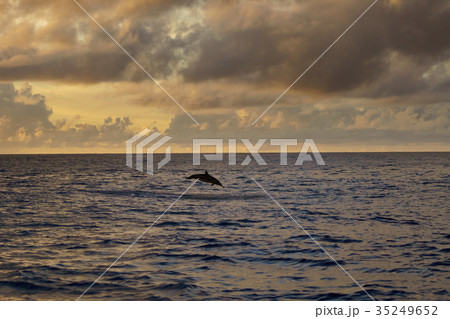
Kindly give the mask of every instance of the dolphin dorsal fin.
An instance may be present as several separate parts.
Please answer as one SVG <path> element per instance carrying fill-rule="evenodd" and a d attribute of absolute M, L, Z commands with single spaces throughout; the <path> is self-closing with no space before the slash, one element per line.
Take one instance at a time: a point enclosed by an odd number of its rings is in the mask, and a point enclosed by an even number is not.
<path fill-rule="evenodd" d="M 205 175 L 209 175 L 207 171 L 205 169 Z"/>

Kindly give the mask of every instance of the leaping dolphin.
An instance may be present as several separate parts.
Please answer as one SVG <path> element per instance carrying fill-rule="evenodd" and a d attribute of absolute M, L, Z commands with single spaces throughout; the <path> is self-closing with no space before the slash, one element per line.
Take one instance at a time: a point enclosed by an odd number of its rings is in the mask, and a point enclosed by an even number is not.
<path fill-rule="evenodd" d="M 210 175 L 209 175 L 207 171 L 205 169 L 205 174 L 195 174 L 185 178 L 190 179 L 197 179 L 200 181 L 207 183 L 210 183 L 212 187 L 214 184 L 222 186 L 224 189 L 224 187 L 217 179 Z"/>

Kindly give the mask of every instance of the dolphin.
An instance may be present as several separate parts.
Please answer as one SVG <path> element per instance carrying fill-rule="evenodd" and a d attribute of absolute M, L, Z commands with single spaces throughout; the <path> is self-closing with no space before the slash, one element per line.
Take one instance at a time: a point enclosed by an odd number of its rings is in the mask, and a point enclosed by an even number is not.
<path fill-rule="evenodd" d="M 208 183 L 210 183 L 212 187 L 214 184 L 222 186 L 224 189 L 224 187 L 217 179 L 207 173 L 206 169 L 204 174 L 195 174 L 185 178 L 190 179 L 197 179 L 203 182 Z"/>

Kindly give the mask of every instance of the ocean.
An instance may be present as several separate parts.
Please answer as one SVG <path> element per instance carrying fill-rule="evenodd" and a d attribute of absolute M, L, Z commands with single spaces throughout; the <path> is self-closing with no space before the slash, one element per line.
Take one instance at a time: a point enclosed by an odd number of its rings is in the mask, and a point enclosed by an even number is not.
<path fill-rule="evenodd" d="M 148 230 L 79 300 L 371 300 L 369 295 L 378 300 L 448 300 L 450 283 L 449 153 L 324 153 L 325 167 L 312 162 L 295 167 L 296 154 L 289 154 L 288 166 L 280 166 L 278 154 L 262 154 L 268 166 L 240 165 L 245 154 L 238 154 L 238 165 L 228 166 L 227 162 L 202 161 L 202 166 L 193 166 L 191 154 L 172 154 L 172 161 L 152 176 L 125 166 L 125 155 L 0 155 L 0 300 L 76 300 L 147 228 Z M 221 180 L 225 188 L 197 182 L 177 201 L 178 197 L 194 182 L 184 177 L 205 171 Z M 255 180 L 272 196 L 274 201 L 259 187 Z"/>

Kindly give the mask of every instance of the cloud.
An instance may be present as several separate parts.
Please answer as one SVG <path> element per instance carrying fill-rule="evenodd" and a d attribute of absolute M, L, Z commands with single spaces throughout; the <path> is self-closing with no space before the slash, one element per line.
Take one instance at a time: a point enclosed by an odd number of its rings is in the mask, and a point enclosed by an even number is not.
<path fill-rule="evenodd" d="M 212 5 L 209 9 L 209 21 L 215 28 L 200 40 L 198 58 L 181 72 L 187 81 L 203 81 L 227 78 L 233 81 L 255 83 L 285 88 L 294 80 L 322 53 L 369 4 L 358 1 L 335 2 L 331 1 L 321 1 L 283 2 L 276 4 L 269 1 L 260 1 L 256 4 L 230 2 L 217 8 Z M 408 75 L 409 90 L 420 88 L 423 73 L 434 64 L 450 60 L 450 43 L 445 37 L 442 31 L 450 28 L 450 5 L 445 1 L 424 2 L 419 0 L 398 2 L 394 7 L 385 1 L 381 1 L 370 10 L 305 76 L 292 90 L 313 90 L 325 93 L 357 91 L 362 96 L 371 90 L 371 82 L 376 81 L 385 81 L 392 84 L 394 78 L 398 78 L 396 64 L 408 60 L 410 68 L 417 70 Z M 400 83 L 403 88 L 385 85 L 383 95 L 395 95 L 406 87 Z"/>
<path fill-rule="evenodd" d="M 49 117 L 52 113 L 52 110 L 48 108 L 45 102 L 45 97 L 38 94 L 33 94 L 29 85 L 27 85 L 19 91 L 15 91 L 13 84 L 0 84 L 0 106 L 1 130 L 3 139 L 7 140 L 11 140 L 14 136 L 18 136 L 19 140 L 24 140 L 24 135 L 34 134 L 41 131 L 48 131 L 54 129 L 54 125 L 49 121 Z M 20 131 L 20 134 L 16 133 Z"/>
<path fill-rule="evenodd" d="M 3 31 L 0 31 L 0 39 L 2 46 L 0 53 L 0 81 L 33 80 L 54 80 L 78 83 L 93 83 L 124 80 L 140 81 L 148 78 L 112 40 L 74 3 L 62 3 L 50 1 L 35 1 L 20 0 L 7 2 L 4 8 L 6 12 L 1 19 Z M 177 65 L 183 62 L 184 52 L 192 41 L 193 31 L 197 26 L 197 22 L 189 22 L 194 12 L 187 14 L 179 11 L 195 1 L 140 1 L 136 0 L 127 2 L 117 1 L 81 3 L 114 37 L 156 77 L 165 77 L 171 75 L 173 68 L 177 69 Z"/>
<path fill-rule="evenodd" d="M 79 53 L 75 54 L 56 54 L 49 56 L 41 57 L 31 60 L 26 64 L 0 67 L 1 79 L 5 81 L 11 81 L 19 79 L 36 80 L 52 80 L 57 79 L 69 82 L 80 82 L 89 83 L 113 81 L 121 78 L 121 73 L 123 73 L 130 62 L 128 57 L 119 52 L 115 53 L 88 52 L 84 53 Z"/>
<path fill-rule="evenodd" d="M 291 83 L 369 5 L 370 1 L 348 0 L 337 3 L 331 0 L 283 1 L 222 1 L 211 3 L 195 1 L 117 1 L 81 3 L 158 79 L 181 77 L 187 82 L 199 82 L 223 79 L 236 83 L 285 87 Z M 344 92 L 356 90 L 363 95 L 365 91 L 361 89 L 382 78 L 388 82 L 397 77 L 395 63 L 407 59 L 416 72 L 410 80 L 420 82 L 422 73 L 433 65 L 450 59 L 450 44 L 443 31 L 450 28 L 450 6 L 446 0 L 380 1 L 313 67 L 293 90 L 317 90 L 321 92 Z M 0 33 L 3 48 L 0 57 L 0 81 L 24 80 L 57 80 L 84 83 L 125 80 L 140 81 L 147 78 L 113 42 L 75 5 L 64 5 L 51 1 L 22 1 L 8 2 L 5 9 L 7 13 L 2 19 L 4 31 Z M 399 91 L 395 85 L 390 93 L 385 89 L 383 94 L 395 94 Z M 392 62 L 393 54 L 398 58 Z"/>
<path fill-rule="evenodd" d="M 204 37 L 199 44 L 199 54 L 196 60 L 180 72 L 188 82 L 196 82 L 226 78 L 231 78 L 240 81 L 244 78 L 247 81 L 251 82 L 255 79 L 260 79 L 265 76 L 269 76 L 268 71 L 270 67 L 278 65 L 283 59 L 284 55 L 277 47 L 277 40 L 268 28 L 253 28 L 244 30 L 235 30 L 216 36 L 210 34 Z"/>
<path fill-rule="evenodd" d="M 302 140 L 312 137 L 317 143 L 339 145 L 359 144 L 397 146 L 408 144 L 434 143 L 447 144 L 450 139 L 450 103 L 443 104 L 408 106 L 391 106 L 379 107 L 371 105 L 363 106 L 356 103 L 345 107 L 325 108 L 321 105 L 300 105 L 296 108 L 290 107 L 280 108 L 264 117 L 254 127 L 249 124 L 260 114 L 255 110 L 247 109 L 238 110 L 232 113 L 219 115 L 201 115 L 197 117 L 203 126 L 194 125 L 185 117 L 180 115 L 175 117 L 165 133 L 179 143 L 191 143 L 192 138 L 249 138 L 254 142 L 261 138 L 295 138 Z"/>
<path fill-rule="evenodd" d="M 0 146 L 5 147 L 86 147 L 113 146 L 122 145 L 132 134 L 130 127 L 132 123 L 127 117 L 123 118 L 115 118 L 114 120 L 110 117 L 106 118 L 102 125 L 96 125 L 84 122 L 70 123 L 66 120 L 62 120 L 54 123 L 49 119 L 52 111 L 46 104 L 45 97 L 39 94 L 33 94 L 31 86 L 27 84 L 19 90 L 15 89 L 13 84 L 0 84 Z"/>
<path fill-rule="evenodd" d="M 81 1 L 82 5 L 184 106 L 202 123 L 201 127 L 191 127 L 192 121 L 178 108 L 118 46 L 73 3 L 45 0 L 19 0 L 6 2 L 1 17 L 0 81 L 50 81 L 86 85 L 108 83 L 110 98 L 121 96 L 125 108 L 134 106 L 133 115 L 158 107 L 175 114 L 167 133 L 184 141 L 192 134 L 205 137 L 254 137 L 269 136 L 292 137 L 292 132 L 299 136 L 316 137 L 328 143 L 362 142 L 397 144 L 408 141 L 448 143 L 448 129 L 450 90 L 450 45 L 445 30 L 450 30 L 450 4 L 444 0 L 381 0 L 312 67 L 254 127 L 250 125 L 372 2 L 359 0 L 239 1 L 181 1 L 145 0 Z M 10 83 L 0 86 L 0 143 L 23 143 L 27 145 L 105 145 L 125 140 L 135 129 L 128 118 L 109 119 L 109 114 L 101 115 L 108 119 L 102 124 L 51 120 L 52 111 L 42 95 L 32 93 L 30 85 L 17 91 Z M 56 113 L 58 105 L 51 105 Z"/>
<path fill-rule="evenodd" d="M 193 138 L 249 138 L 254 142 L 261 138 L 296 138 L 300 141 L 311 137 L 320 145 L 331 145 L 345 147 L 345 145 L 375 145 L 404 147 L 409 144 L 422 145 L 429 143 L 447 145 L 450 138 L 450 104 L 446 102 L 412 105 L 408 102 L 401 106 L 396 100 L 386 99 L 379 101 L 382 107 L 370 99 L 337 99 L 333 98 L 317 103 L 307 103 L 278 108 L 270 112 L 253 126 L 251 124 L 260 113 L 258 107 L 241 108 L 230 112 L 209 114 L 197 114 L 196 118 L 201 122 L 199 127 L 183 114 L 175 115 L 165 133 L 173 138 L 173 143 L 180 145 L 190 145 Z M 55 148 L 71 148 L 76 147 L 87 148 L 120 149 L 125 141 L 138 131 L 128 117 L 120 118 L 107 117 L 102 124 L 83 122 L 79 119 L 50 121 L 52 110 L 48 107 L 44 96 L 32 92 L 31 85 L 25 84 L 21 89 L 17 89 L 11 84 L 0 84 L 0 145 L 4 148 L 38 147 Z"/>

